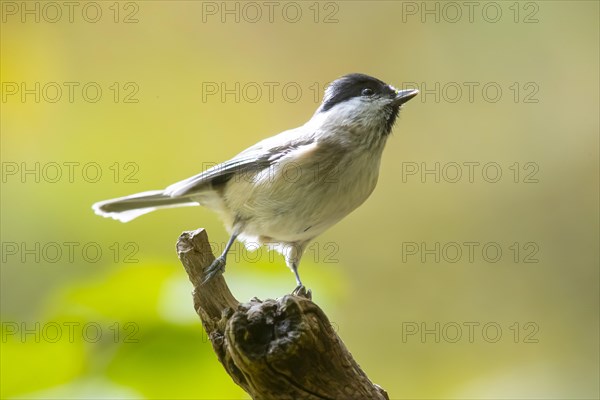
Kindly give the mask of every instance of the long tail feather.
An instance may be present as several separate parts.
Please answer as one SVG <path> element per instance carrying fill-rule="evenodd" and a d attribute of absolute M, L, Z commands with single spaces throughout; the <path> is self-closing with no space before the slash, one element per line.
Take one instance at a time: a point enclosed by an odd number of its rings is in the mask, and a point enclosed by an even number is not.
<path fill-rule="evenodd" d="M 158 209 L 187 206 L 194 206 L 200 203 L 185 197 L 171 197 L 163 193 L 163 191 L 158 190 L 144 192 L 128 196 L 102 201 L 94 204 L 92 207 L 96 214 L 124 222 L 128 222 L 140 216 Z"/>

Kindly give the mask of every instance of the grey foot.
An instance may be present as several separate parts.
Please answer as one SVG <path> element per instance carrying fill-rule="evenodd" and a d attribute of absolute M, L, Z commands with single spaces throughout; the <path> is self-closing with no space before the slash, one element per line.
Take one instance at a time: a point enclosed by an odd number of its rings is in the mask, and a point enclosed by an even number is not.
<path fill-rule="evenodd" d="M 312 300 L 312 292 L 309 288 L 308 291 L 303 285 L 299 285 L 293 290 L 292 295 L 305 298 L 311 300 Z"/>
<path fill-rule="evenodd" d="M 224 258 L 220 256 L 214 260 L 212 264 L 205 270 L 205 276 L 202 284 L 206 283 L 216 276 L 222 274 L 225 270 L 226 262 Z"/>

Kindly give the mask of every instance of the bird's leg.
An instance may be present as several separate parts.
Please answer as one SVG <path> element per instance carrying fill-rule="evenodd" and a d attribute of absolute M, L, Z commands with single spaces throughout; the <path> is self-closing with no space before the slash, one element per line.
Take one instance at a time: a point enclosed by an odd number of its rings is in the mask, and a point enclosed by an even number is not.
<path fill-rule="evenodd" d="M 206 283 L 214 277 L 221 274 L 225 271 L 226 260 L 227 254 L 234 242 L 238 235 L 235 233 L 231 235 L 231 236 L 222 254 L 214 260 L 212 264 L 205 270 L 205 276 L 202 284 Z"/>
<path fill-rule="evenodd" d="M 303 297 L 310 299 L 312 298 L 312 294 L 311 290 L 307 290 L 302 283 L 299 274 L 298 270 L 299 264 L 299 255 L 301 256 L 304 246 L 300 249 L 296 249 L 296 253 L 291 253 L 289 258 L 286 257 L 286 262 L 295 275 L 297 285 L 295 289 L 293 290 L 292 295 Z"/>
<path fill-rule="evenodd" d="M 310 289 L 307 290 L 303 284 L 302 283 L 299 276 L 298 269 L 298 262 L 292 262 L 291 267 L 291 268 L 295 275 L 296 279 L 297 285 L 292 294 L 293 295 L 306 298 L 310 300 L 311 298 L 312 300 L 312 293 Z"/>
<path fill-rule="evenodd" d="M 301 281 L 298 271 L 298 264 L 300 264 L 296 261 L 293 261 L 291 264 L 291 268 L 294 274 L 295 274 L 295 278 L 297 283 L 297 285 L 293 292 L 294 293 L 304 287 Z"/>

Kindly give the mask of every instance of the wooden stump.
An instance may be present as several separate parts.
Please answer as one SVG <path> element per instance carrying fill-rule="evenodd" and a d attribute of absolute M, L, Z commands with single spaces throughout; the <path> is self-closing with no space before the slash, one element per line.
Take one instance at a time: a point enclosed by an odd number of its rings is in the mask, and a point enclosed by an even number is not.
<path fill-rule="evenodd" d="M 205 229 L 182 233 L 177 243 L 178 255 L 194 287 L 193 297 L 195 310 L 200 317 L 218 358 L 232 379 L 256 400 L 311 399 L 390 399 L 384 389 L 370 381 L 361 369 L 334 330 L 325 314 L 310 298 L 310 294 L 286 295 L 279 299 L 269 299 L 262 301 L 255 298 L 241 305 L 231 293 L 223 277 L 217 276 L 202 286 L 204 271 L 214 259 Z"/>

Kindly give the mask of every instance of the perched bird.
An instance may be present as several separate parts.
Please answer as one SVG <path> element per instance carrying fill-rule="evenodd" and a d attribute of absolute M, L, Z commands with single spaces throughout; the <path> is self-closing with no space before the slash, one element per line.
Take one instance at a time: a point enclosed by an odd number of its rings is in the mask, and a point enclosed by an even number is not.
<path fill-rule="evenodd" d="M 376 187 L 383 149 L 402 105 L 419 93 L 416 89 L 399 90 L 373 77 L 362 74 L 350 74 L 333 81 L 326 89 L 322 103 L 311 118 L 303 125 L 263 140 L 243 151 L 233 158 L 185 180 L 175 183 L 163 190 L 154 190 L 96 203 L 92 207 L 97 214 L 127 222 L 139 216 L 159 209 L 182 206 L 201 205 L 218 212 L 231 236 L 223 252 L 206 271 L 205 281 L 224 271 L 227 253 L 236 239 L 251 247 L 261 244 L 277 250 L 284 256 L 287 266 L 294 272 L 299 291 L 303 286 L 297 269 L 306 246 L 317 236 L 341 220 L 365 201 Z"/>

